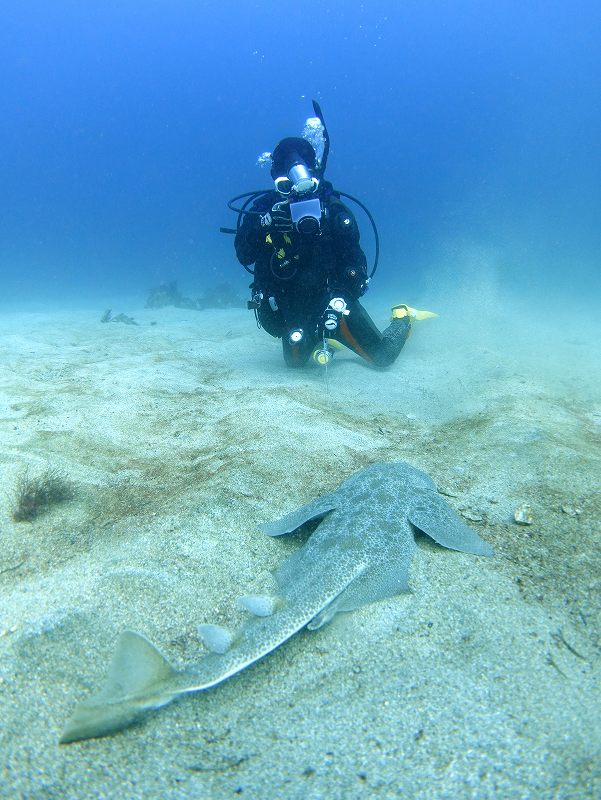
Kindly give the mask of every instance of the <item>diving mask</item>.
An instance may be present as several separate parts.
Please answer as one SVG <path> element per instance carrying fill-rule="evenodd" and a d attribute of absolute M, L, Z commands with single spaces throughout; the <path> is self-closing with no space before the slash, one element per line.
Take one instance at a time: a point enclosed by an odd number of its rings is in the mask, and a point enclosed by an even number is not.
<path fill-rule="evenodd" d="M 288 195 L 293 193 L 302 195 L 310 192 L 314 192 L 318 187 L 319 183 L 318 179 L 312 176 L 311 173 L 304 163 L 296 161 L 291 167 L 286 175 L 275 178 L 274 182 L 276 190 L 283 195 Z"/>

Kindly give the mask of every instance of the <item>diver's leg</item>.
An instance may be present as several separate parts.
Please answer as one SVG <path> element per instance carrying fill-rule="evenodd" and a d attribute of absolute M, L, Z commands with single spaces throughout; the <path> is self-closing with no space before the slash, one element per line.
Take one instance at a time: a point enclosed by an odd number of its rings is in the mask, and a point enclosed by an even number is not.
<path fill-rule="evenodd" d="M 378 350 L 374 356 L 374 364 L 379 367 L 387 367 L 395 361 L 403 348 L 411 332 L 411 323 L 409 317 L 405 317 L 401 319 L 393 319 L 390 324 L 382 333 L 382 341 Z"/>
<path fill-rule="evenodd" d="M 284 360 L 288 367 L 303 367 L 309 359 L 317 343 L 317 338 L 306 336 L 299 342 L 295 343 L 290 342 L 288 336 L 284 335 L 282 339 Z"/>
<path fill-rule="evenodd" d="M 355 301 L 348 304 L 349 314 L 343 317 L 336 333 L 335 338 L 374 365 L 378 367 L 386 367 L 393 363 L 400 353 L 411 331 L 411 324 L 409 316 L 393 319 L 388 327 L 381 333 L 367 312 L 359 302 Z"/>
<path fill-rule="evenodd" d="M 280 311 L 272 309 L 265 298 L 257 310 L 257 318 L 259 325 L 269 334 L 275 338 L 280 338 L 284 332 L 284 326 Z"/>

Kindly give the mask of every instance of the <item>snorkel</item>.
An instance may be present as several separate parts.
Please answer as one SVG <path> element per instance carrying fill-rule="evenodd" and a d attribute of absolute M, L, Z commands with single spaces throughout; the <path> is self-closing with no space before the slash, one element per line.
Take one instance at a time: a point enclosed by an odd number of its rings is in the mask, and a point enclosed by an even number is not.
<path fill-rule="evenodd" d="M 318 102 L 313 99 L 312 103 L 315 116 L 307 119 L 303 131 L 303 136 L 313 147 L 316 155 L 319 173 L 319 177 L 322 178 L 326 168 L 330 145 L 329 135 L 327 129 L 321 108 Z"/>

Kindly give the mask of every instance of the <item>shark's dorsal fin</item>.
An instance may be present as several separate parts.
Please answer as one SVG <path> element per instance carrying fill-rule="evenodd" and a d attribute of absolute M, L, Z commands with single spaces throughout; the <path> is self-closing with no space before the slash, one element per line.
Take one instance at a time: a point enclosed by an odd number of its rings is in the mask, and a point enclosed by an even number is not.
<path fill-rule="evenodd" d="M 212 624 L 199 624 L 198 631 L 204 645 L 212 652 L 220 654 L 227 652 L 231 645 L 234 639 L 233 633 L 221 626 Z"/>
<path fill-rule="evenodd" d="M 277 609 L 281 607 L 283 602 L 282 598 L 275 596 L 268 596 L 246 595 L 238 598 L 238 604 L 253 615 L 261 617 L 271 616 Z"/>

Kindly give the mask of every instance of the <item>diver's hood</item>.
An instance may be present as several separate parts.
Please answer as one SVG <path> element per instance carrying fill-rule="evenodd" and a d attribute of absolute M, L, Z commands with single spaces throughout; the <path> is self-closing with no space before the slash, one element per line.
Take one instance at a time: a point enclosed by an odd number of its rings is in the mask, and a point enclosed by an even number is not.
<path fill-rule="evenodd" d="M 308 170 L 312 171 L 316 169 L 316 154 L 314 149 L 310 143 L 305 139 L 300 137 L 288 137 L 279 142 L 272 154 L 272 158 L 271 175 L 274 180 L 280 177 L 287 175 L 294 166 L 299 165 L 304 165 Z"/>

